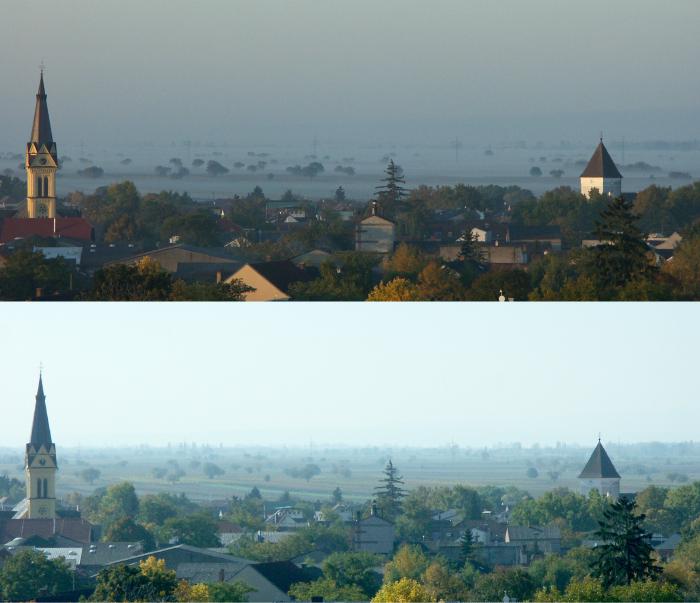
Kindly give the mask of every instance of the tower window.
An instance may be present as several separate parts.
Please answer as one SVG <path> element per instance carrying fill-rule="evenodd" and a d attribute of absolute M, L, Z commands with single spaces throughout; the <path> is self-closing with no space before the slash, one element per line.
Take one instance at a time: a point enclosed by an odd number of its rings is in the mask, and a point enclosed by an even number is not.
<path fill-rule="evenodd" d="M 37 479 L 37 496 L 38 498 L 42 498 L 42 481 L 39 477 L 39 479 Z"/>
<path fill-rule="evenodd" d="M 37 176 L 36 181 L 36 196 L 40 196 L 39 197 L 43 196 L 42 193 L 42 178 Z"/>
<path fill-rule="evenodd" d="M 48 491 L 47 482 L 47 478 L 44 478 L 43 481 L 43 498 L 48 498 Z"/>
<path fill-rule="evenodd" d="M 43 180 L 44 180 L 43 191 L 43 196 L 49 196 L 49 180 L 47 175 Z"/>

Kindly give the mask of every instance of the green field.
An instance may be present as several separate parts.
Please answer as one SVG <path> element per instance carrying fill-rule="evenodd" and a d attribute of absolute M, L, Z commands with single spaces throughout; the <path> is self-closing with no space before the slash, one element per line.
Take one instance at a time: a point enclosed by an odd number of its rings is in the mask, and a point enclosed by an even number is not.
<path fill-rule="evenodd" d="M 215 448 L 203 446 L 181 445 L 167 448 L 89 449 L 58 449 L 58 496 L 62 497 L 71 492 L 90 493 L 96 488 L 123 481 L 132 481 L 140 494 L 164 491 L 182 493 L 197 501 L 219 500 L 246 493 L 256 485 L 267 499 L 277 499 L 286 489 L 299 498 L 311 500 L 327 500 L 336 486 L 341 488 L 346 499 L 364 501 L 371 496 L 387 460 L 391 458 L 404 477 L 406 488 L 459 484 L 513 486 L 529 491 L 534 497 L 556 487 L 578 488 L 577 477 L 593 447 L 522 448 L 515 446 L 482 450 L 447 447 L 429 449 L 403 448 L 316 448 L 312 449 L 258 448 Z M 652 484 L 668 486 L 700 479 L 700 445 L 684 444 L 611 445 L 606 448 L 622 477 L 622 491 L 633 492 Z M 0 453 L 0 472 L 23 480 L 23 458 L 18 450 L 2 449 Z M 287 471 L 300 468 L 313 463 L 321 472 L 308 480 L 290 476 Z M 102 475 L 92 484 L 87 483 L 80 474 L 87 467 L 97 468 Z M 203 472 L 204 463 L 214 463 L 225 472 L 211 480 Z M 154 469 L 172 473 L 179 469 L 179 481 L 154 477 Z M 525 474 L 531 466 L 537 469 L 539 476 L 531 479 Z"/>

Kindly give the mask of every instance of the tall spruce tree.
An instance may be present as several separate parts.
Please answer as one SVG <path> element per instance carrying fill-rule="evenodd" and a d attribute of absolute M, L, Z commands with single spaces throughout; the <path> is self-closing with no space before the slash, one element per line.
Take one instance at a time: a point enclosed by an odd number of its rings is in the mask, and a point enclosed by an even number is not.
<path fill-rule="evenodd" d="M 381 179 L 382 185 L 376 187 L 378 200 L 386 212 L 392 215 L 396 210 L 401 200 L 406 196 L 408 191 L 403 185 L 405 185 L 405 180 L 403 176 L 403 171 L 400 166 L 396 165 L 392 159 L 385 170 L 385 176 Z"/>
<path fill-rule="evenodd" d="M 594 576 L 600 579 L 606 588 L 617 585 L 628 585 L 634 581 L 641 581 L 657 577 L 661 570 L 656 564 L 652 556 L 653 548 L 650 543 L 651 534 L 643 528 L 645 514 L 635 514 L 636 503 L 623 497 L 610 505 L 603 511 L 603 518 L 599 523 L 599 528 L 595 535 L 603 542 L 597 548 L 597 556 L 592 567 Z"/>
<path fill-rule="evenodd" d="M 381 485 L 375 488 L 377 503 L 382 517 L 390 521 L 394 521 L 401 511 L 401 502 L 407 492 L 402 488 L 404 483 L 401 476 L 391 460 L 389 460 L 384 470 L 384 476 L 381 480 Z"/>
<path fill-rule="evenodd" d="M 609 291 L 624 286 L 631 281 L 650 277 L 655 270 L 649 259 L 646 236 L 637 225 L 638 217 L 632 212 L 632 202 L 619 197 L 613 200 L 601 213 L 595 229 L 596 236 L 602 242 L 594 250 L 593 267 L 594 277 L 599 289 Z"/>

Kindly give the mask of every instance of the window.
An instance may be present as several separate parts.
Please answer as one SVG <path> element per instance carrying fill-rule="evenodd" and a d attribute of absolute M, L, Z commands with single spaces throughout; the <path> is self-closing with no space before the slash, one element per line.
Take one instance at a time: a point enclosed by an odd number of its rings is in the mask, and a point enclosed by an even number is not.
<path fill-rule="evenodd" d="M 42 178 L 37 176 L 36 181 L 36 187 L 35 196 L 41 197 L 42 196 Z"/>
<path fill-rule="evenodd" d="M 49 181 L 48 176 L 45 176 L 43 180 L 44 180 L 43 191 L 43 196 L 49 196 Z"/>
<path fill-rule="evenodd" d="M 43 498 L 48 498 L 48 491 L 47 482 L 47 478 L 44 478 L 43 481 Z"/>
<path fill-rule="evenodd" d="M 42 481 L 39 477 L 39 479 L 37 479 L 37 496 L 38 498 L 42 498 Z"/>

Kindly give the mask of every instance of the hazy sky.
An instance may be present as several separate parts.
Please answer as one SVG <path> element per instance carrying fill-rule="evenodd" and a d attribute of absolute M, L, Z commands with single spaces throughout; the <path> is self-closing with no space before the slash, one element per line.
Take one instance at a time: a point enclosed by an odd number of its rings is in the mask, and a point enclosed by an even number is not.
<path fill-rule="evenodd" d="M 246 144 L 333 138 L 358 142 L 441 142 L 459 134 L 465 141 L 594 139 L 601 128 L 612 138 L 691 138 L 700 136 L 700 79 L 693 76 L 700 59 L 700 4 L 695 0 L 588 0 L 579 3 L 556 0 L 234 0 L 100 0 L 64 0 L 52 3 L 5 2 L 0 23 L 2 106 L 0 126 L 7 148 L 19 148 L 29 134 L 40 61 L 44 60 L 55 137 L 64 144 L 156 141 L 207 140 Z"/>
<path fill-rule="evenodd" d="M 591 445 L 600 431 L 605 441 L 698 440 L 700 420 L 697 380 L 698 305 L 688 304 L 320 304 L 8 304 L 2 306 L 2 445 L 21 448 L 29 436 L 40 360 L 45 364 L 44 379 L 53 438 L 60 445 L 188 442 L 234 445 L 315 443 L 441 445 L 483 446 L 500 442 L 547 443 L 562 441 Z"/>

